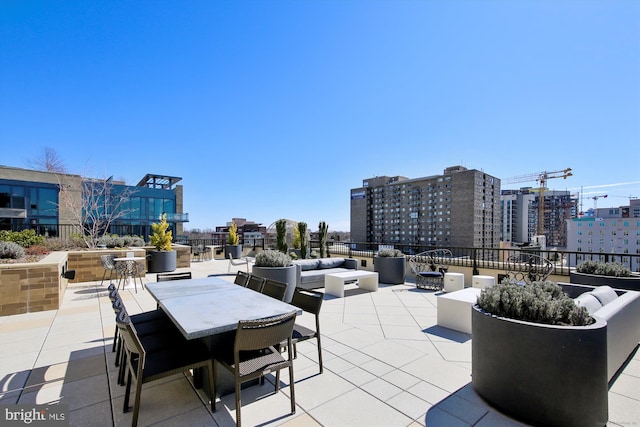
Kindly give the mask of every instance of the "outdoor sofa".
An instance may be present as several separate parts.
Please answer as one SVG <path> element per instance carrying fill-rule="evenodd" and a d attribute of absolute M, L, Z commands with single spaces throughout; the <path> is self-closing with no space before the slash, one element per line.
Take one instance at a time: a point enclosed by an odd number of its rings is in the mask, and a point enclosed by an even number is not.
<path fill-rule="evenodd" d="M 358 264 L 356 259 L 337 257 L 332 257 L 328 258 L 307 259 L 299 260 L 294 260 L 293 263 L 296 267 L 296 286 L 305 289 L 312 289 L 324 287 L 324 278 L 326 274 L 345 272 L 352 270 L 357 270 Z"/>

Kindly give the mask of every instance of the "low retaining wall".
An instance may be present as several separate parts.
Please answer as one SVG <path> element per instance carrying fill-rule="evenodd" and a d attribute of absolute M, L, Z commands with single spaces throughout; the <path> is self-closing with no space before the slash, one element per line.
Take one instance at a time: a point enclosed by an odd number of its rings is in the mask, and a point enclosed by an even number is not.
<path fill-rule="evenodd" d="M 4 264 L 0 266 L 0 316 L 3 316 L 58 309 L 67 286 L 67 280 L 61 277 L 63 270 L 67 268 L 67 252 L 53 252 L 37 263 Z"/>

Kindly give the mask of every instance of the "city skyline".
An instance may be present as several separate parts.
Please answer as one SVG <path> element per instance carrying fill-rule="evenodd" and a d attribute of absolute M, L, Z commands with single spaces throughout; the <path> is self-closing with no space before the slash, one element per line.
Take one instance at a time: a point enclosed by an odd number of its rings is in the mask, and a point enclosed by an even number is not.
<path fill-rule="evenodd" d="M 445 168 L 456 165 L 482 170 L 504 181 L 515 176 L 572 168 L 573 177 L 548 182 L 547 188 L 581 194 L 583 211 L 593 207 L 595 195 L 598 207 L 627 205 L 630 197 L 640 197 L 640 78 L 640 3 L 631 1 L 594 2 L 586 1 L 528 2 L 486 1 L 368 1 L 273 1 L 132 3 L 12 1 L 0 3 L 0 165 L 25 168 L 49 146 L 63 159 L 69 173 L 122 179 L 132 186 L 147 173 L 182 177 L 186 213 L 190 216 L 186 229 L 213 229 L 237 216 L 268 225 L 280 217 L 307 222 L 312 231 L 324 220 L 333 231 L 349 231 L 349 191 L 369 178 L 386 175 L 416 178 L 441 174 Z M 538 186 L 533 182 L 501 185 L 503 189 Z"/>

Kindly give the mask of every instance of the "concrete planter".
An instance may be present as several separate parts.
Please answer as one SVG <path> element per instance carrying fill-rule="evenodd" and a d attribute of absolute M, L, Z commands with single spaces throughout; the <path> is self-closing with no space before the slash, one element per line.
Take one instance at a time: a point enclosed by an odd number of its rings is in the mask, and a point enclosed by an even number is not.
<path fill-rule="evenodd" d="M 153 250 L 148 252 L 148 273 L 152 273 L 171 272 L 176 270 L 177 266 L 177 251 L 161 251 Z"/>
<path fill-rule="evenodd" d="M 493 406 L 521 421 L 534 425 L 563 426 L 605 426 L 608 419 L 607 341 L 606 323 L 598 319 L 593 325 L 579 327 L 546 325 L 497 317 L 483 311 L 476 304 L 472 311 L 472 384 L 476 391 Z"/>
<path fill-rule="evenodd" d="M 405 257 L 382 257 L 374 256 L 374 271 L 379 273 L 379 283 L 394 284 L 401 284 L 405 282 L 406 276 L 406 261 Z"/>
<path fill-rule="evenodd" d="M 287 284 L 287 288 L 284 301 L 290 303 L 296 286 L 297 273 L 296 275 L 296 266 L 292 265 L 287 267 L 261 267 L 253 265 L 252 269 L 252 273 L 257 276 L 282 282 Z"/>
<path fill-rule="evenodd" d="M 575 284 L 579 284 L 593 286 L 600 286 L 607 285 L 615 289 L 620 289 L 640 291 L 640 276 L 622 277 L 609 276 L 581 273 L 572 271 L 570 274 L 570 283 Z"/>
<path fill-rule="evenodd" d="M 229 254 L 233 255 L 233 259 L 240 259 L 242 256 L 242 245 L 226 245 L 225 248 L 225 259 L 229 259 Z"/>

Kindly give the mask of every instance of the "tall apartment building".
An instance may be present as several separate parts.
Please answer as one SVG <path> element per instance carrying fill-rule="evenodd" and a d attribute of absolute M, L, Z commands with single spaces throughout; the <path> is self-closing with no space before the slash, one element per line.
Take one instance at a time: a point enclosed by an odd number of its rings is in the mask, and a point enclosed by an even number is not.
<path fill-rule="evenodd" d="M 567 227 L 568 241 L 567 250 L 578 252 L 615 254 L 620 255 L 622 263 L 631 266 L 632 271 L 640 271 L 640 258 L 636 257 L 632 263 L 630 257 L 624 257 L 628 254 L 640 255 L 640 199 L 631 199 L 629 205 L 616 208 L 599 208 L 594 210 L 594 215 L 571 219 L 567 221 Z M 576 261 L 580 263 L 583 259 L 579 254 Z"/>
<path fill-rule="evenodd" d="M 516 190 L 502 190 L 500 205 L 501 224 L 500 229 L 500 237 L 503 242 L 524 243 L 533 241 L 538 232 L 539 198 L 539 189 L 527 187 Z M 567 245 L 566 220 L 577 216 L 577 198 L 568 191 L 552 191 L 544 191 L 544 203 L 543 232 L 547 247 L 565 248 Z"/>
<path fill-rule="evenodd" d="M 413 179 L 400 176 L 381 176 L 363 180 L 363 187 L 351 189 L 351 241 L 368 243 L 464 247 L 499 247 L 500 180 L 481 171 L 468 169 L 461 166 L 453 166 L 445 169 L 443 174 Z"/>

